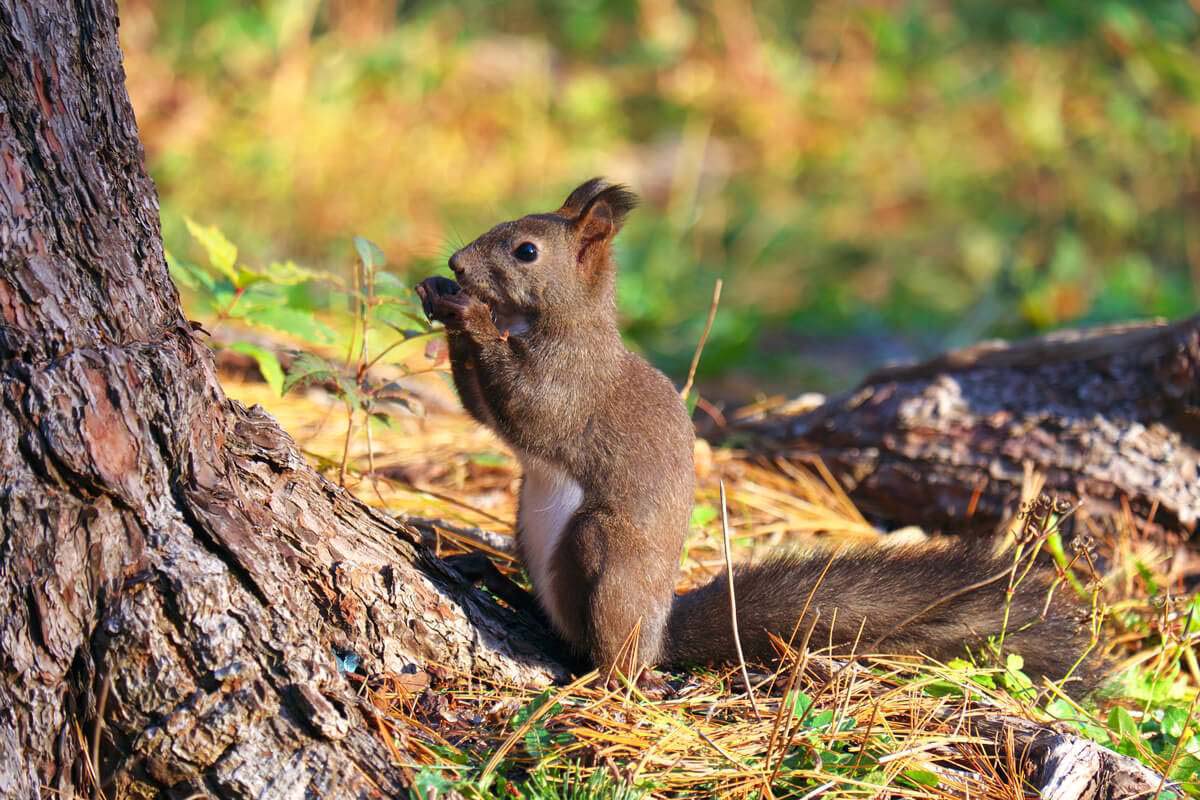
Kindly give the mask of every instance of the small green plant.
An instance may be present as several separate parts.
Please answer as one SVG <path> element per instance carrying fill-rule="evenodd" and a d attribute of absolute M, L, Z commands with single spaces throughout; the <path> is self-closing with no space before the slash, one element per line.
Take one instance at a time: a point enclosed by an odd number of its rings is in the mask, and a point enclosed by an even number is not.
<path fill-rule="evenodd" d="M 536 720 L 530 724 L 523 737 L 524 746 L 531 756 L 540 759 L 552 752 L 555 748 L 560 747 L 572 741 L 572 737 L 565 733 L 555 733 L 547 729 L 545 722 L 548 717 L 552 717 L 563 709 L 561 703 L 555 703 L 548 708 L 544 708 L 551 698 L 551 692 L 547 689 L 514 714 L 510 724 L 515 729 L 519 729 L 536 714 Z"/>
<path fill-rule="evenodd" d="M 199 225 L 188 218 L 186 225 L 192 237 L 206 254 L 207 264 L 203 266 L 184 261 L 167 252 L 167 260 L 171 275 L 178 284 L 192 291 L 191 309 L 207 317 L 206 323 L 211 332 L 230 320 L 285 333 L 315 345 L 327 345 L 334 341 L 335 335 L 332 329 L 314 317 L 305 292 L 300 290 L 325 277 L 290 261 L 273 262 L 264 268 L 251 267 L 239 261 L 237 247 L 216 227 Z M 236 341 L 223 346 L 254 358 L 264 379 L 277 393 L 283 393 L 284 375 L 277 354 L 251 341 Z"/>
<path fill-rule="evenodd" d="M 374 381 L 369 370 L 388 356 L 396 359 L 408 354 L 410 348 L 432 332 L 432 328 L 418 311 L 407 284 L 382 269 L 386 263 L 380 247 L 358 235 L 354 239 L 357 260 L 352 271 L 353 281 L 352 290 L 342 295 L 354 312 L 344 366 L 311 354 L 304 361 L 297 360 L 288 371 L 285 389 L 312 381 L 331 382 L 334 391 L 347 407 L 347 427 L 339 474 L 339 484 L 344 485 L 350 447 L 356 416 L 361 412 L 367 445 L 368 472 L 373 478 L 375 471 L 371 422 L 390 424 L 390 418 L 381 405 L 390 402 L 413 408 L 409 392 L 398 381 Z M 372 355 L 380 326 L 390 331 L 393 341 Z M 404 327 L 403 323 L 416 324 L 416 328 Z M 406 377 L 416 373 L 405 369 Z"/>
<path fill-rule="evenodd" d="M 289 334 L 314 349 L 290 352 L 285 370 L 278 351 L 245 339 L 225 343 L 213 337 L 211 345 L 253 357 L 265 382 L 281 396 L 295 387 L 314 383 L 323 385 L 346 405 L 348 425 L 338 480 L 344 484 L 350 444 L 359 414 L 366 438 L 370 473 L 375 471 L 370 424 L 391 424 L 385 405 L 392 403 L 416 410 L 411 394 L 398 381 L 375 379 L 371 370 L 386 359 L 399 367 L 404 376 L 441 369 L 437 362 L 425 370 L 410 370 L 403 365 L 433 330 L 420 311 L 407 284 L 383 269 L 386 262 L 381 249 L 363 237 L 354 237 L 356 260 L 349 289 L 333 275 L 304 268 L 291 261 L 273 262 L 264 268 L 252 267 L 239 260 L 239 249 L 217 228 L 186 220 L 187 229 L 206 256 L 206 264 L 198 265 L 167 254 L 168 266 L 175 281 L 190 292 L 189 311 L 201 317 L 210 334 L 232 322 Z M 318 315 L 318 304 L 326 306 L 334 325 L 327 324 Z M 336 352 L 345 346 L 345 357 L 341 360 L 318 351 Z"/>

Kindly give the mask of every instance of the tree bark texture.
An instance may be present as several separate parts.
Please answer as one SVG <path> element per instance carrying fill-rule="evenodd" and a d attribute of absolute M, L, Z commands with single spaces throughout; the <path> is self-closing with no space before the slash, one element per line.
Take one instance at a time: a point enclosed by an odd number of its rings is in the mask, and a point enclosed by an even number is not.
<path fill-rule="evenodd" d="M 369 672 L 409 673 L 419 686 L 429 664 L 528 685 L 561 676 L 544 637 L 426 554 L 417 532 L 361 504 L 307 468 L 291 440 L 265 412 L 227 400 L 217 381 L 210 351 L 191 331 L 165 267 L 154 188 L 148 177 L 124 80 L 112 1 L 0 0 L 0 666 L 0 797 L 69 797 L 89 794 L 97 770 L 107 792 L 187 797 L 372 797 L 399 794 L 402 775 L 368 724 L 351 684 L 338 670 L 335 654 L 355 653 Z"/>
<path fill-rule="evenodd" d="M 1200 508 L 1200 315 L 1172 324 L 1141 324 L 1055 334 L 1015 344 L 992 342 L 953 352 L 921 364 L 883 369 L 867 378 L 859 387 L 810 410 L 776 412 L 737 423 L 732 431 L 760 452 L 800 460 L 819 457 L 845 485 L 861 508 L 896 524 L 914 524 L 953 531 L 971 527 L 991 528 L 1014 510 L 1029 465 L 1046 477 L 1045 490 L 1064 498 L 1086 499 L 1090 510 L 1110 511 L 1128 501 L 1135 516 L 1168 531 L 1194 530 Z"/>

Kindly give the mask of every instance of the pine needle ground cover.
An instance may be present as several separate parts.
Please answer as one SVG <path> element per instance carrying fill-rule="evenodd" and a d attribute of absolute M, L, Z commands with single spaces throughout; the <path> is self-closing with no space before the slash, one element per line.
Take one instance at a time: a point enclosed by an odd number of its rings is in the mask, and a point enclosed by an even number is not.
<path fill-rule="evenodd" d="M 980 654 L 941 664 L 869 654 L 850 664 L 823 656 L 820 642 L 779 642 L 784 658 L 773 673 L 750 668 L 750 693 L 737 667 L 670 675 L 675 696 L 651 700 L 631 685 L 615 691 L 596 688 L 588 677 L 544 691 L 493 684 L 424 664 L 432 680 L 420 687 L 399 675 L 348 673 L 375 710 L 374 725 L 421 797 L 776 797 L 1027 798 L 1020 744 L 980 736 L 973 719 L 1003 715 L 1052 725 L 1093 739 L 1169 775 L 1188 794 L 1200 793 L 1200 741 L 1196 728 L 1200 596 L 1182 594 L 1183 574 L 1170 553 L 1138 538 L 1132 519 L 1112 520 L 1085 551 L 1053 552 L 1053 521 L 1041 518 L 1042 538 L 1063 567 L 1060 591 L 1077 591 L 1094 602 L 1097 643 L 1112 666 L 1104 692 L 1080 704 L 1050 687 L 1032 686 L 1015 655 L 999 660 Z M 265 382 L 225 377 L 230 396 L 269 409 L 315 464 L 365 502 L 393 512 L 438 521 L 436 546 L 444 555 L 482 546 L 460 532 L 480 529 L 497 534 L 485 548 L 503 570 L 522 576 L 503 542 L 512 534 L 518 467 L 500 442 L 456 409 L 452 393 L 436 369 L 406 380 L 410 409 L 365 423 L 335 394 L 317 385 L 281 396 Z M 817 464 L 811 470 L 758 462 L 740 452 L 697 445 L 698 488 L 690 535 L 681 563 L 679 590 L 702 583 L 724 568 L 719 485 L 725 483 L 734 561 L 758 558 L 776 548 L 822 548 L 922 538 L 920 530 L 883 534 L 870 525 Z M 1013 533 L 1030 526 L 1028 515 L 1013 518 Z M 436 348 L 415 358 L 437 364 Z"/>

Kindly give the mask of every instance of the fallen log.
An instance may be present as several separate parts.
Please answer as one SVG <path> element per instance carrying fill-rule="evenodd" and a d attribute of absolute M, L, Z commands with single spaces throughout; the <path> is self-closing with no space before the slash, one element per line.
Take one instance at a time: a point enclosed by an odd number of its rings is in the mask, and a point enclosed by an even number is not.
<path fill-rule="evenodd" d="M 723 433 L 724 441 L 737 441 L 762 456 L 799 462 L 820 459 L 844 485 L 862 509 L 892 524 L 951 530 L 990 529 L 1014 511 L 1029 469 L 1045 477 L 1045 491 L 1063 498 L 1083 500 L 1093 513 L 1106 513 L 1128 503 L 1134 517 L 1164 531 L 1194 531 L 1200 508 L 1200 315 L 1171 324 L 1145 323 L 1057 333 L 1017 343 L 988 342 L 946 354 L 920 364 L 884 368 L 867 377 L 857 388 L 812 407 L 787 406 L 737 419 Z"/>

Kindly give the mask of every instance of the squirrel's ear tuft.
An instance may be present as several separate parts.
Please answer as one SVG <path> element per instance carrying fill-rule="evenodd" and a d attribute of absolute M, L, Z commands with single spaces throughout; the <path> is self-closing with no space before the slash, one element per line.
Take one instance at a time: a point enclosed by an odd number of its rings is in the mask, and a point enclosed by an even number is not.
<path fill-rule="evenodd" d="M 585 206 L 580 214 L 581 218 L 598 206 L 606 206 L 608 214 L 612 217 L 614 224 L 618 232 L 623 225 L 626 217 L 640 202 L 636 195 L 624 185 L 616 184 L 603 187 Z"/>
<path fill-rule="evenodd" d="M 638 197 L 624 186 L 611 184 L 602 177 L 595 177 L 582 184 L 570 193 L 556 214 L 571 219 L 578 219 L 588 206 L 599 199 L 601 195 L 605 195 L 605 201 L 614 213 L 614 217 L 623 222 L 624 216 L 638 205 Z"/>
<path fill-rule="evenodd" d="M 592 199 L 603 190 L 609 186 L 608 182 L 602 177 L 594 177 L 579 186 L 571 192 L 556 213 L 561 216 L 571 219 L 575 218 Z"/>
<path fill-rule="evenodd" d="M 587 272 L 598 274 L 603 271 L 603 266 L 608 263 L 608 250 L 612 240 L 622 227 L 626 216 L 638 203 L 637 196 L 622 185 L 606 185 L 601 181 L 599 187 L 574 217 L 573 224 L 576 234 L 577 248 L 577 263 Z M 595 182 L 589 182 L 572 193 L 573 197 Z"/>

